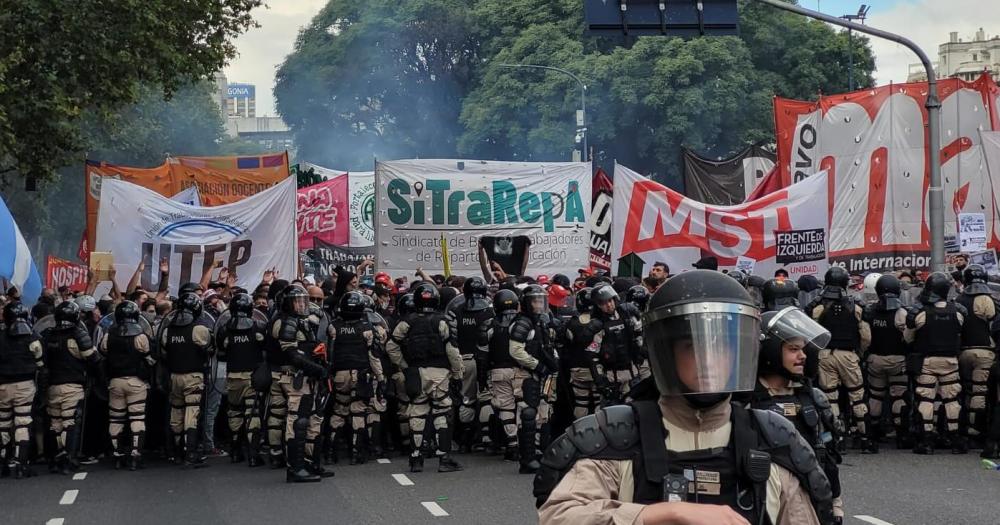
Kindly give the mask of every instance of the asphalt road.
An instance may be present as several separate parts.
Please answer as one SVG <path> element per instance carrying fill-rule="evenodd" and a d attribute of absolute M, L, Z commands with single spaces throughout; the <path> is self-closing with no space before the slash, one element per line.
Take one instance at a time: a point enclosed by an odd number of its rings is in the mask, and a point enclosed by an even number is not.
<path fill-rule="evenodd" d="M 284 483 L 284 472 L 229 464 L 228 458 L 213 458 L 210 468 L 191 471 L 156 462 L 140 472 L 115 471 L 106 465 L 95 465 L 76 477 L 42 474 L 27 480 L 0 480 L 0 523 L 7 525 L 36 524 L 58 525 L 217 524 L 245 525 L 249 523 L 300 524 L 431 524 L 445 522 L 468 524 L 524 524 L 537 522 L 530 491 L 532 477 L 517 474 L 517 465 L 481 455 L 457 456 L 467 469 L 460 473 L 437 474 L 435 460 L 427 460 L 424 473 L 409 474 L 405 458 L 392 457 L 385 463 L 333 467 L 337 475 L 320 483 L 292 485 Z M 945 453 L 925 458 L 888 449 L 876 456 L 847 455 L 842 471 L 849 524 L 1000 524 L 1000 472 L 981 470 L 977 455 L 955 456 Z"/>

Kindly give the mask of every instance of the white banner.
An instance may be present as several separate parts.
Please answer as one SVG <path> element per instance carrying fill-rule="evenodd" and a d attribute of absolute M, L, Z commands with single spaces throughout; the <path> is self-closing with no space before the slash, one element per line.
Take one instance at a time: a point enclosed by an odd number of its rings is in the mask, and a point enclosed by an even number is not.
<path fill-rule="evenodd" d="M 197 185 L 193 185 L 172 196 L 170 199 L 187 205 L 200 207 L 202 205 Z"/>
<path fill-rule="evenodd" d="M 365 247 L 374 245 L 375 237 L 374 219 L 375 199 L 375 172 L 348 172 L 348 199 L 350 230 L 349 246 L 354 247 Z"/>
<path fill-rule="evenodd" d="M 720 268 L 735 268 L 741 260 L 753 260 L 755 274 L 769 278 L 778 267 L 787 270 L 792 280 L 803 274 L 823 275 L 828 267 L 826 244 L 828 213 L 826 172 L 757 200 L 733 206 L 712 206 L 692 200 L 623 166 L 616 165 L 614 179 L 614 211 L 612 263 L 617 273 L 622 265 L 644 275 L 654 263 L 665 262 L 674 274 L 692 269 L 692 264 L 702 257 L 711 255 L 718 258 Z"/>
<path fill-rule="evenodd" d="M 380 270 L 410 274 L 417 266 L 431 273 L 444 273 L 440 239 L 446 239 L 452 273 L 460 275 L 481 275 L 478 247 L 482 240 L 491 260 L 503 266 L 507 273 L 520 273 L 521 262 L 527 257 L 527 275 L 563 273 L 576 276 L 576 269 L 589 267 L 589 238 L 588 217 L 591 206 L 591 163 L 531 163 L 443 160 L 404 160 L 378 163 L 376 169 L 377 264 Z"/>
<path fill-rule="evenodd" d="M 307 162 L 299 162 L 299 168 L 300 172 L 312 170 L 315 174 L 319 176 L 324 180 L 329 180 L 346 174 L 349 172 L 345 171 L 327 168 Z"/>
<path fill-rule="evenodd" d="M 169 291 L 175 295 L 181 283 L 192 281 L 197 283 L 205 271 L 218 261 L 238 274 L 238 285 L 251 290 L 258 284 L 264 271 L 275 267 L 282 276 L 296 275 L 297 240 L 295 222 L 296 198 L 296 181 L 291 177 L 266 190 L 237 202 L 213 207 L 196 207 L 177 202 L 135 184 L 109 178 L 102 184 L 97 233 L 98 242 L 94 252 L 112 252 L 118 287 L 123 291 L 141 259 L 146 261 L 146 268 L 142 278 L 143 289 L 157 290 L 159 276 L 156 270 L 161 256 L 170 258 Z"/>

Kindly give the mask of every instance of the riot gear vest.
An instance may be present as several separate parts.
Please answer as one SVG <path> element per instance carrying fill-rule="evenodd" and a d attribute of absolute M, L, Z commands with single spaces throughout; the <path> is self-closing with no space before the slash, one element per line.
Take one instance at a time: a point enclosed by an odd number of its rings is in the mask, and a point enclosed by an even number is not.
<path fill-rule="evenodd" d="M 36 339 L 31 335 L 19 336 L 10 336 L 5 332 L 0 334 L 0 384 L 33 380 L 37 369 L 36 360 L 29 345 Z"/>
<path fill-rule="evenodd" d="M 476 311 L 467 311 L 463 304 L 456 313 L 457 329 L 457 340 L 459 352 L 464 356 L 474 355 L 480 342 L 480 338 L 482 334 L 482 328 L 487 321 L 494 316 L 492 309 L 487 309 Z"/>
<path fill-rule="evenodd" d="M 50 384 L 54 385 L 65 384 L 84 384 L 86 380 L 86 368 L 84 362 L 71 354 L 69 348 L 69 341 L 74 338 L 73 330 L 63 330 L 59 331 L 49 330 L 44 334 L 46 364 L 50 371 Z"/>
<path fill-rule="evenodd" d="M 348 321 L 337 317 L 333 322 L 336 333 L 333 350 L 333 371 L 352 370 L 368 370 L 370 366 L 368 345 L 364 337 L 364 332 L 372 329 L 367 321 L 361 319 Z"/>
<path fill-rule="evenodd" d="M 176 374 L 203 372 L 205 367 L 205 351 L 194 342 L 193 331 L 196 325 L 193 323 L 183 327 L 171 326 L 166 329 L 166 345 L 165 350 L 167 367 L 170 372 Z"/>
<path fill-rule="evenodd" d="M 631 332 L 626 321 L 626 316 L 620 309 L 616 309 L 617 318 L 604 315 L 600 316 L 603 326 L 603 337 L 600 350 L 600 359 L 605 368 L 609 370 L 628 370 L 631 366 Z"/>
<path fill-rule="evenodd" d="M 255 326 L 253 328 L 241 330 L 229 329 L 223 338 L 226 345 L 225 352 L 228 372 L 253 372 L 263 359 L 262 350 L 263 346 L 256 336 L 261 333 L 259 327 Z"/>
<path fill-rule="evenodd" d="M 443 319 L 442 315 L 435 313 L 411 313 L 405 319 L 409 326 L 404 347 L 404 357 L 410 366 L 420 367 L 451 368 L 447 358 L 445 342 L 441 339 L 440 330 L 440 324 Z"/>
<path fill-rule="evenodd" d="M 872 354 L 882 356 L 902 356 L 906 354 L 906 346 L 902 332 L 895 325 L 896 310 L 887 311 L 877 307 L 869 308 L 867 321 L 870 325 L 872 341 L 868 351 Z"/>
<path fill-rule="evenodd" d="M 961 348 L 992 348 L 994 345 L 991 338 L 990 321 L 985 321 L 973 313 L 974 309 L 974 301 L 977 296 L 966 295 L 962 294 L 955 301 L 963 306 L 969 314 L 964 316 L 961 334 Z"/>
<path fill-rule="evenodd" d="M 565 361 L 569 368 L 589 368 L 592 361 L 592 354 L 587 349 L 593 341 L 595 335 L 593 323 L 590 322 L 584 323 L 578 315 L 568 322 L 567 329 L 572 335 L 572 339 L 566 347 Z"/>
<path fill-rule="evenodd" d="M 535 318 L 522 314 L 515 319 L 514 323 L 525 323 L 531 326 L 534 336 L 525 341 L 525 351 L 532 357 L 541 361 L 548 362 L 546 355 L 546 351 L 550 350 L 550 342 L 548 330 L 548 326 L 543 323 L 541 317 Z"/>
<path fill-rule="evenodd" d="M 489 349 L 488 364 L 490 369 L 511 368 L 517 368 L 518 366 L 515 360 L 510 356 L 510 327 L 516 315 L 508 313 L 495 318 L 492 332 L 489 344 Z"/>
<path fill-rule="evenodd" d="M 845 297 L 839 300 L 825 300 L 820 303 L 824 306 L 824 310 L 818 321 L 823 327 L 830 331 L 831 339 L 827 346 L 828 349 L 845 350 L 856 350 L 860 348 L 860 334 L 858 326 L 858 320 L 855 313 L 855 305 L 850 298 Z"/>
<path fill-rule="evenodd" d="M 957 310 L 954 304 L 949 302 L 943 307 L 929 305 L 924 307 L 925 319 L 924 325 L 916 331 L 916 349 L 923 355 L 929 357 L 956 357 L 960 352 L 962 327 L 959 322 Z"/>
<path fill-rule="evenodd" d="M 820 421 L 819 407 L 816 406 L 810 393 L 810 387 L 802 386 L 796 387 L 791 394 L 773 395 L 759 381 L 752 395 L 750 404 L 751 408 L 770 411 L 783 417 L 792 422 L 801 436 L 811 445 L 815 447 L 821 443 L 820 436 Z"/>
<path fill-rule="evenodd" d="M 273 371 L 282 367 L 290 365 L 290 361 L 286 353 L 282 350 L 279 340 L 274 335 L 275 324 L 281 325 L 282 321 L 280 317 L 275 316 L 268 323 L 264 343 L 266 359 Z"/>
<path fill-rule="evenodd" d="M 135 347 L 134 339 L 139 336 L 123 336 L 112 333 L 108 335 L 107 348 L 107 363 L 109 378 L 117 378 L 133 376 L 143 379 L 147 378 L 143 355 Z"/>

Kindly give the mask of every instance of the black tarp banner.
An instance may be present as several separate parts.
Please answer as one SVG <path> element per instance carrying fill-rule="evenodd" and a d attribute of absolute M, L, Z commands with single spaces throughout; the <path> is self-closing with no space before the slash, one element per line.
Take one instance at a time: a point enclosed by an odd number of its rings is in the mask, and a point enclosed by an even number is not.
<path fill-rule="evenodd" d="M 313 276 L 317 283 L 335 274 L 334 270 L 337 266 L 341 266 L 345 269 L 356 273 L 357 267 L 366 259 L 374 259 L 374 246 L 362 247 L 350 247 L 327 244 L 317 237 L 314 237 L 314 247 L 299 253 L 305 274 Z M 373 273 L 373 267 L 371 264 L 365 273 L 369 275 Z"/>
<path fill-rule="evenodd" d="M 743 149 L 728 159 L 716 160 L 707 159 L 687 148 L 682 148 L 682 159 L 684 167 L 684 194 L 691 199 L 708 204 L 725 206 L 739 204 L 745 201 L 746 197 L 773 167 L 775 162 L 775 155 L 758 144 L 754 144 Z"/>

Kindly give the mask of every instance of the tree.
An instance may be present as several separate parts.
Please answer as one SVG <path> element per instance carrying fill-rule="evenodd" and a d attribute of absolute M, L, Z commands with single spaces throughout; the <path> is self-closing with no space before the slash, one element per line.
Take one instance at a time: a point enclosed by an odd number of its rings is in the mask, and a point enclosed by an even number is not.
<path fill-rule="evenodd" d="M 182 2 L 166 0 L 83 2 L 56 2 L 41 0 L 4 0 L 0 5 L 0 85 L 0 174 L 12 172 L 44 179 L 61 167 L 78 160 L 84 144 L 80 118 L 92 111 L 109 115 L 122 106 L 138 101 L 143 94 L 142 85 L 158 85 L 168 97 L 185 84 L 209 77 L 236 53 L 231 39 L 254 24 L 249 10 L 262 4 L 262 0 L 189 0 Z"/>
<path fill-rule="evenodd" d="M 373 155 L 381 158 L 451 156 L 455 151 L 455 143 L 462 130 L 459 119 L 462 101 L 471 85 L 473 71 L 480 59 L 470 2 L 462 0 L 371 0 L 366 2 L 332 0 L 299 35 L 294 50 L 277 71 L 275 93 L 278 111 L 294 132 L 301 158 L 342 169 L 370 169 Z"/>

